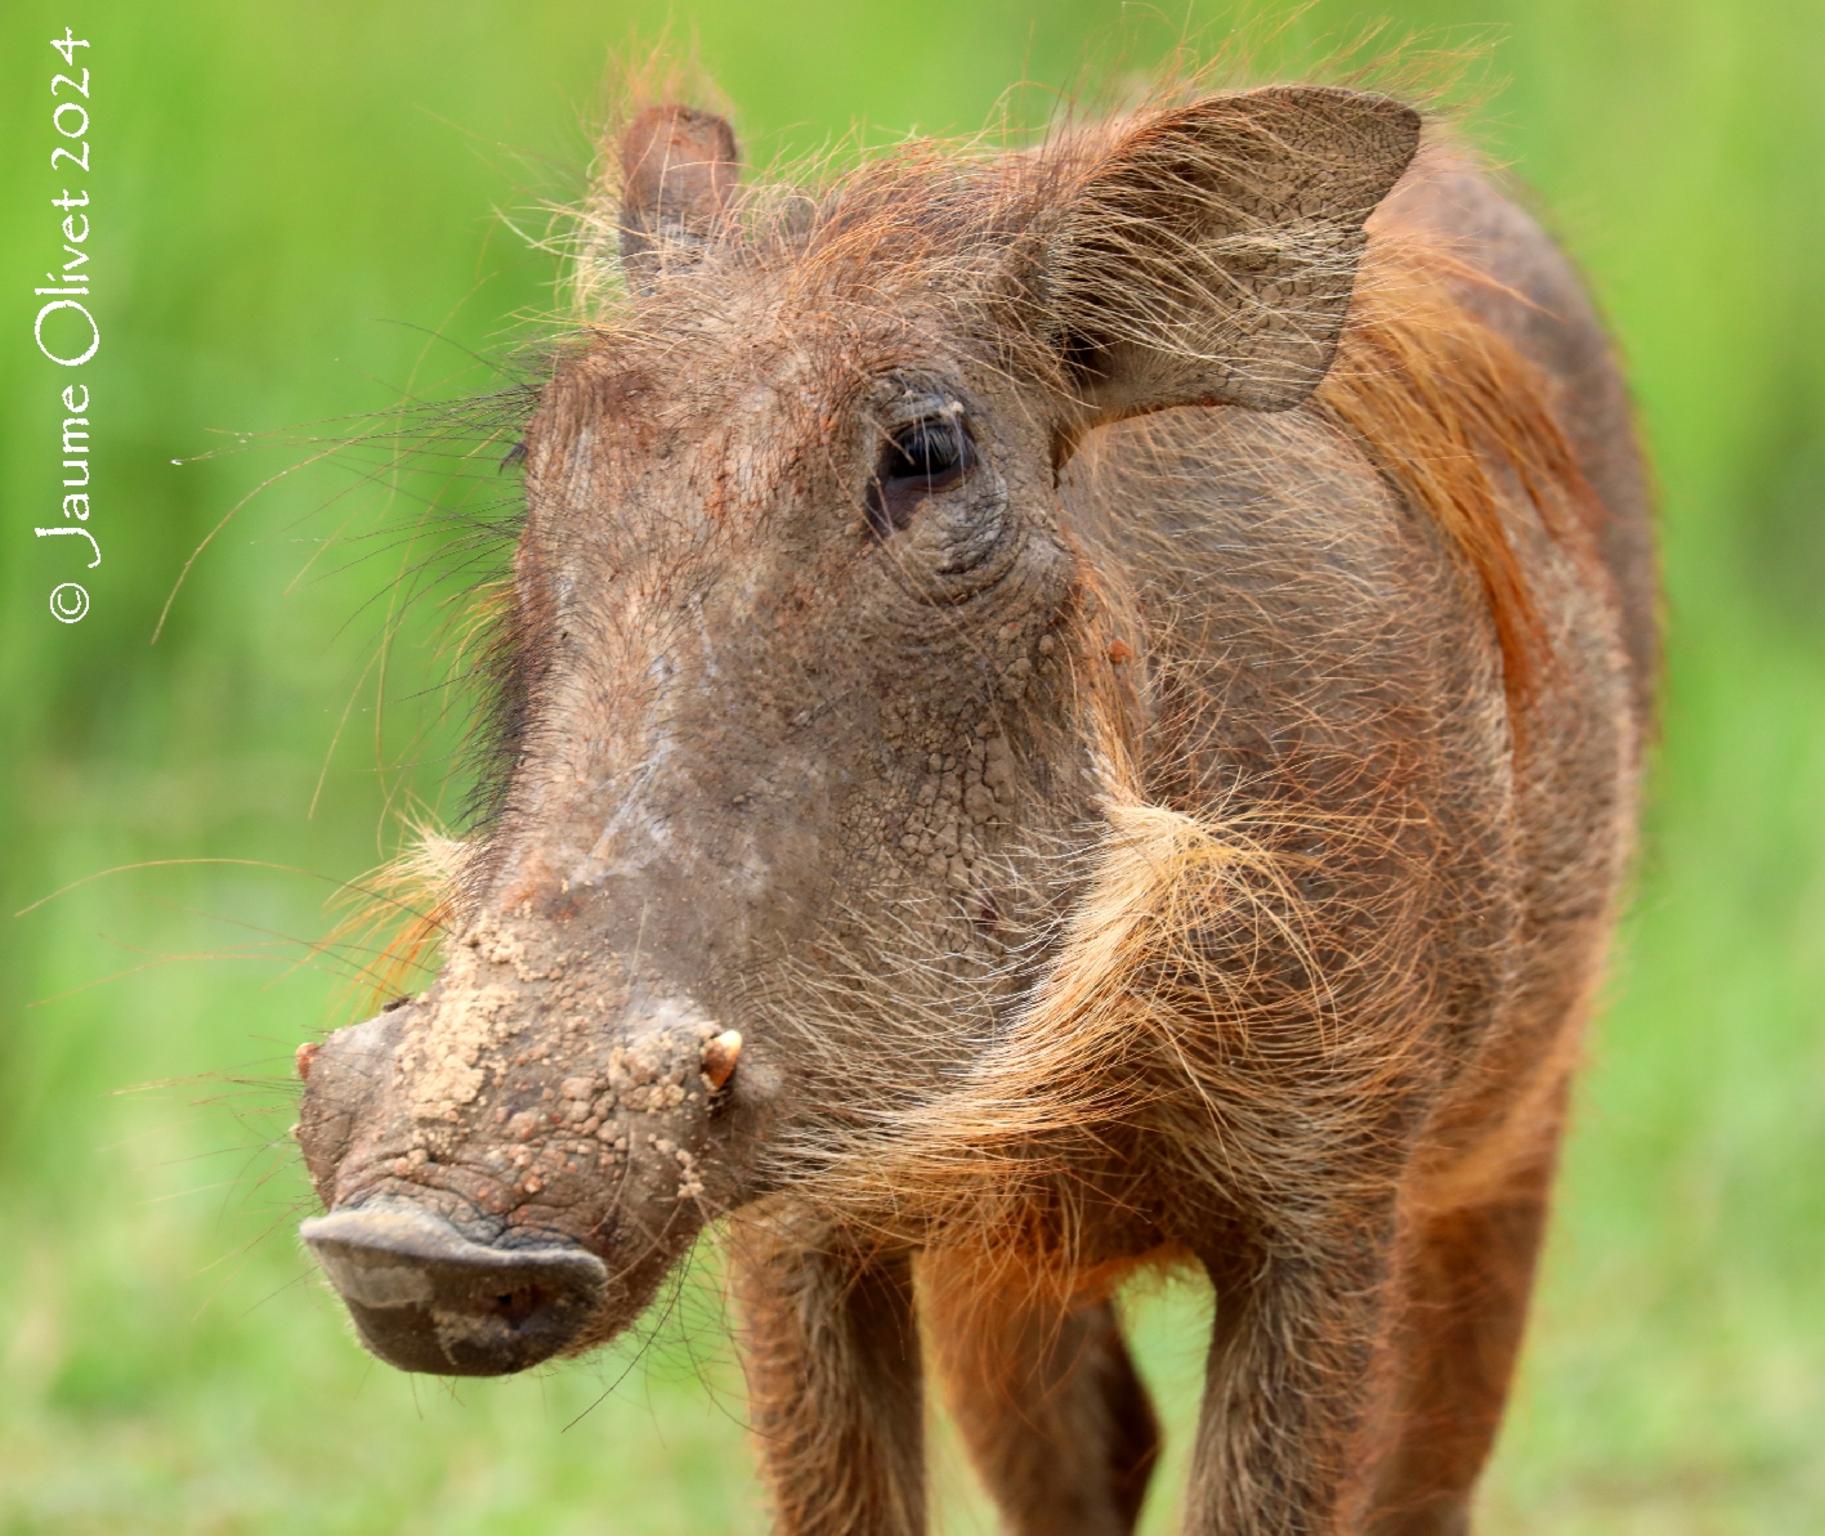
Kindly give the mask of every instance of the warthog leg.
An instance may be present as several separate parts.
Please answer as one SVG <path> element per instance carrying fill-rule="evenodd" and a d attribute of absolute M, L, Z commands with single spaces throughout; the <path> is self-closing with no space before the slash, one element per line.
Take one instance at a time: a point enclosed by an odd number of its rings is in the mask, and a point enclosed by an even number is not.
<path fill-rule="evenodd" d="M 1376 1536 L 1458 1536 L 1470 1530 L 1470 1497 L 1496 1437 L 1520 1344 L 1551 1183 L 1555 1151 L 1550 1144 L 1510 1173 L 1502 1186 L 1475 1203 L 1418 1220 L 1403 1246 L 1402 1320 L 1396 1336 L 1401 1380 L 1397 1419 L 1400 1434 L 1383 1463 L 1368 1529 Z"/>
<path fill-rule="evenodd" d="M 1006 1288 L 985 1293 L 943 1255 L 930 1253 L 920 1263 L 920 1300 L 951 1403 L 974 1462 L 1013 1536 L 1128 1536 L 1134 1527 L 1159 1447 L 1158 1423 L 1109 1303 L 1064 1311 Z"/>
<path fill-rule="evenodd" d="M 1303 1234 L 1297 1244 L 1230 1253 L 1208 1262 L 1217 1291 L 1217 1308 L 1183 1526 L 1186 1536 L 1346 1536 L 1361 1532 L 1369 1494 L 1368 1474 L 1391 1419 L 1394 1378 L 1388 1343 L 1394 1297 L 1387 1261 L 1390 1216 L 1373 1231 L 1353 1223 L 1327 1235 Z"/>
<path fill-rule="evenodd" d="M 922 1375 L 909 1254 L 860 1252 L 839 1237 L 777 1209 L 740 1217 L 730 1227 L 733 1287 L 743 1316 L 744 1364 L 762 1473 L 773 1499 L 777 1536 L 916 1536 L 925 1529 Z"/>

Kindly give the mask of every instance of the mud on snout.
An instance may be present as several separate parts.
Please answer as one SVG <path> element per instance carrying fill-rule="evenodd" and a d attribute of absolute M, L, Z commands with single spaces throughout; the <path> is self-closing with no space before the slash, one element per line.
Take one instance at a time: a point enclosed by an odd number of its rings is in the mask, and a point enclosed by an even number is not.
<path fill-rule="evenodd" d="M 326 1215 L 304 1222 L 301 1235 L 347 1306 L 364 1345 L 400 1369 L 456 1375 L 504 1374 L 603 1342 L 631 1323 L 714 1210 L 726 1207 L 733 1192 L 705 1168 L 728 1169 L 727 1144 L 744 1119 L 731 1081 L 742 1040 L 691 1004 L 631 982 L 615 964 L 551 954 L 510 929 L 479 924 L 458 946 L 432 989 L 298 1052 L 304 1095 L 297 1135 Z"/>

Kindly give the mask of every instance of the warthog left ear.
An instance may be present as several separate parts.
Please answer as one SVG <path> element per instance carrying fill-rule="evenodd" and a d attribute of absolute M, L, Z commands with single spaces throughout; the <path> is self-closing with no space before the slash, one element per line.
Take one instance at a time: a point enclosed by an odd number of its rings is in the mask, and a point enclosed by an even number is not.
<path fill-rule="evenodd" d="M 1059 211 L 1044 221 L 1028 293 L 1041 307 L 1040 323 L 1062 352 L 1073 388 L 1100 421 L 1185 404 L 1226 404 L 1278 411 L 1300 403 L 1329 368 L 1365 244 L 1364 221 L 1405 170 L 1417 149 L 1421 120 L 1411 108 L 1384 96 L 1324 87 L 1271 87 L 1207 100 L 1138 118 L 1089 161 L 1073 168 Z"/>
<path fill-rule="evenodd" d="M 619 144 L 622 181 L 619 221 L 620 256 L 630 287 L 648 290 L 663 270 L 695 263 L 738 182 L 738 150 L 732 129 L 722 117 L 686 106 L 671 104 L 646 109 L 629 124 Z"/>

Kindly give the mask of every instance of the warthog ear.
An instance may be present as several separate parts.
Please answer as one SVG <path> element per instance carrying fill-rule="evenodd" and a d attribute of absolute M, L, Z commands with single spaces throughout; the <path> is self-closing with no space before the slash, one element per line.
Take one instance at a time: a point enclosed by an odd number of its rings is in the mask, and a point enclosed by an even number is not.
<path fill-rule="evenodd" d="M 620 256 L 631 287 L 649 289 L 662 271 L 696 262 L 738 181 L 738 150 L 731 127 L 722 117 L 674 103 L 646 109 L 629 124 L 620 141 L 622 187 L 619 219 Z"/>
<path fill-rule="evenodd" d="M 1364 221 L 1405 170 L 1417 148 L 1420 122 L 1413 109 L 1384 96 L 1323 87 L 1272 87 L 1203 101 L 1138 119 L 1074 176 L 1058 214 L 1045 222 L 1033 295 L 1043 307 L 1045 326 L 1064 354 L 1074 387 L 1100 420 L 1191 404 L 1236 404 L 1267 411 L 1291 408 L 1313 391 L 1330 365 L 1365 243 Z"/>

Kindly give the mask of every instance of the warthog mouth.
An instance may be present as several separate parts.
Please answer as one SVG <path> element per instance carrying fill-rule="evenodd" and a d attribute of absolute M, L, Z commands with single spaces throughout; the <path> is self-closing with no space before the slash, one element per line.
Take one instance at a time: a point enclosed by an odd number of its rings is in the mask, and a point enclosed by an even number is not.
<path fill-rule="evenodd" d="M 401 1370 L 449 1375 L 478 1376 L 514 1373 L 552 1357 L 576 1339 L 601 1305 L 609 1287 L 604 1262 L 579 1247 L 555 1244 L 507 1249 L 470 1240 L 441 1218 L 401 1204 L 377 1203 L 305 1221 L 300 1233 L 346 1304 L 364 1344 L 373 1354 Z"/>

